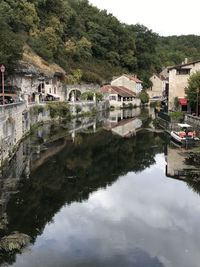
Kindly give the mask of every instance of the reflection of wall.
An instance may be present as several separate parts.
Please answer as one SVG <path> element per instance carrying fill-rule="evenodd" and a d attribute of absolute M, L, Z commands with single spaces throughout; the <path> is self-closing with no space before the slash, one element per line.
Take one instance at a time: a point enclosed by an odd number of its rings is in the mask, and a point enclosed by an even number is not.
<path fill-rule="evenodd" d="M 117 134 L 123 137 L 129 136 L 136 133 L 136 130 L 142 126 L 142 121 L 140 119 L 136 118 L 131 118 L 133 119 L 128 119 L 120 121 L 116 126 L 112 127 L 112 132 Z"/>
<path fill-rule="evenodd" d="M 167 161 L 166 171 L 166 175 L 170 177 L 182 179 L 186 176 L 186 170 L 190 169 L 194 169 L 194 167 L 185 164 L 186 152 L 183 148 L 173 148 L 169 146 L 167 148 L 167 157 L 166 161 Z M 188 150 L 187 153 L 189 152 Z"/>

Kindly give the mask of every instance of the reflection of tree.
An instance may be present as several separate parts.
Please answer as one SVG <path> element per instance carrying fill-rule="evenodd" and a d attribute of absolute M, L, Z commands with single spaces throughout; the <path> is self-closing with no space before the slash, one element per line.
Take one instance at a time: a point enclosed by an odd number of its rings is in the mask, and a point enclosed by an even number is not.
<path fill-rule="evenodd" d="M 200 194 L 200 153 L 197 153 L 192 152 L 188 153 L 185 159 L 185 162 L 187 165 L 194 166 L 194 168 L 186 170 L 186 181 L 187 185 L 193 189 L 193 191 L 199 194 Z"/>
<path fill-rule="evenodd" d="M 163 151 L 163 141 L 156 133 L 144 132 L 138 133 L 137 137 L 129 139 L 122 139 L 113 135 L 109 132 L 104 131 L 93 134 L 82 134 L 78 137 L 82 142 L 76 142 L 68 141 L 65 148 L 60 152 L 46 161 L 32 173 L 29 180 L 23 180 L 20 185 L 19 192 L 12 197 L 8 205 L 7 211 L 9 218 L 8 232 L 16 230 L 30 235 L 33 242 L 39 233 L 40 235 L 46 223 L 50 222 L 55 214 L 66 203 L 70 204 L 75 201 L 82 201 L 88 199 L 89 194 L 97 189 L 113 183 L 120 175 L 124 175 L 129 171 L 137 172 L 141 171 L 155 163 L 155 155 Z"/>

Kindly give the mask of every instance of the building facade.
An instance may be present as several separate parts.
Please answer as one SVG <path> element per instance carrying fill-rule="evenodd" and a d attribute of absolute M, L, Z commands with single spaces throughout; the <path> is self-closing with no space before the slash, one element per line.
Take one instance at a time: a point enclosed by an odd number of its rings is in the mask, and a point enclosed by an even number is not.
<path fill-rule="evenodd" d="M 188 80 L 190 76 L 194 73 L 198 71 L 200 71 L 200 59 L 199 61 L 189 62 L 191 63 L 186 63 L 172 67 L 169 68 L 169 84 L 168 105 L 168 109 L 171 110 L 175 110 L 175 99 L 178 98 L 180 106 L 180 110 L 185 111 L 187 110 L 187 100 L 185 96 L 185 89 L 187 88 L 188 84 Z"/>
<path fill-rule="evenodd" d="M 110 106 L 112 106 L 116 108 L 119 108 L 124 107 L 128 105 L 136 106 L 140 106 L 141 102 L 140 99 L 136 98 L 136 93 L 122 86 L 118 86 L 106 85 L 99 90 L 104 94 L 105 98 L 109 100 Z"/>
<path fill-rule="evenodd" d="M 140 93 L 142 89 L 142 81 L 138 79 L 136 75 L 130 75 L 124 74 L 120 76 L 115 78 L 111 81 L 111 85 L 114 86 L 122 86 L 130 90 L 136 94 L 136 95 Z"/>
<path fill-rule="evenodd" d="M 162 73 L 158 74 L 153 74 L 150 79 L 150 80 L 152 84 L 151 88 L 148 89 L 147 92 L 148 93 L 150 98 L 157 97 L 163 98 L 166 94 L 167 89 L 168 91 L 168 86 L 169 82 L 168 81 L 168 77 L 163 75 Z"/>

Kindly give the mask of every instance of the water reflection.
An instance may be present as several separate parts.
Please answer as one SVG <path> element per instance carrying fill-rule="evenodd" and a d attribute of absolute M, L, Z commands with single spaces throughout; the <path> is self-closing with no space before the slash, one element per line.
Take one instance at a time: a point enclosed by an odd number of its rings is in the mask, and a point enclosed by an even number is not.
<path fill-rule="evenodd" d="M 167 147 L 166 154 L 166 159 L 167 163 L 166 168 L 166 175 L 171 178 L 175 178 L 176 179 L 185 181 L 189 187 L 193 189 L 196 193 L 200 194 L 200 153 L 198 152 L 194 152 L 194 149 L 191 148 L 187 149 L 181 147 L 177 148 L 172 145 L 168 145 Z"/>
<path fill-rule="evenodd" d="M 200 218 L 199 197 L 187 188 L 186 184 L 173 179 L 166 179 L 165 167 L 169 176 L 173 174 L 173 170 L 180 167 L 172 165 L 174 161 L 178 162 L 170 146 L 166 147 L 166 138 L 165 133 L 149 131 L 152 127 L 151 114 L 138 112 L 138 115 L 126 113 L 125 121 L 138 119 L 142 123 L 138 128 L 137 134 L 127 139 L 103 129 L 109 125 L 114 117 L 112 113 L 110 117 L 101 116 L 100 121 L 96 118 L 86 120 L 82 119 L 62 126 L 46 126 L 30 139 L 25 141 L 13 160 L 12 168 L 4 171 L 4 190 L 7 197 L 2 212 L 2 216 L 6 214 L 7 221 L 1 230 L 1 236 L 16 231 L 27 234 L 31 237 L 32 246 L 29 251 L 25 252 L 21 255 L 0 255 L 1 262 L 8 262 L 16 267 L 53 266 L 132 266 L 197 267 L 200 260 L 198 250 L 200 243 L 200 234 L 198 224 Z M 6 187 L 6 179 L 17 182 L 11 187 Z M 117 112 L 117 124 L 123 120 Z M 164 150 L 168 152 L 164 158 Z"/>

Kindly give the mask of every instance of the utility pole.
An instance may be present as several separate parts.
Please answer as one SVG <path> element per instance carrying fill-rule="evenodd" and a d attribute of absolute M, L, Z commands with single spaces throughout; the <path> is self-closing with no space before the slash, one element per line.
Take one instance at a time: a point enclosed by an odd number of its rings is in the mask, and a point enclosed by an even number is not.
<path fill-rule="evenodd" d="M 198 108 L 199 102 L 198 104 L 199 100 L 198 102 L 199 92 L 199 88 L 197 88 L 196 91 L 197 95 L 196 104 L 196 116 L 198 116 Z"/>
<path fill-rule="evenodd" d="M 2 94 L 3 102 L 2 100 L 3 103 L 1 104 L 5 105 L 5 101 L 4 86 L 4 78 L 5 66 L 3 64 L 0 66 L 0 70 L 2 75 Z"/>

